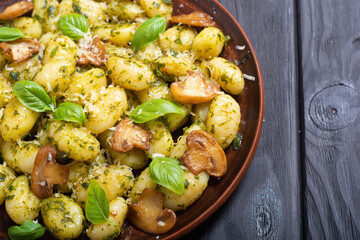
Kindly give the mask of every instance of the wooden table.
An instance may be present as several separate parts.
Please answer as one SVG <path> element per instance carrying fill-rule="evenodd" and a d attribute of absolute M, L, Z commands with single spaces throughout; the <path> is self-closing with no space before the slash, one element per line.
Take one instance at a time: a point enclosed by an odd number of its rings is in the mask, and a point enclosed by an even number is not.
<path fill-rule="evenodd" d="M 262 135 L 256 154 L 248 171 L 237 189 L 227 202 L 210 218 L 182 239 L 204 239 L 208 240 L 231 239 L 360 239 L 360 117 L 359 113 L 360 107 L 360 0 L 219 0 L 233 15 L 240 23 L 249 37 L 258 56 L 264 79 L 265 91 L 265 115 Z"/>

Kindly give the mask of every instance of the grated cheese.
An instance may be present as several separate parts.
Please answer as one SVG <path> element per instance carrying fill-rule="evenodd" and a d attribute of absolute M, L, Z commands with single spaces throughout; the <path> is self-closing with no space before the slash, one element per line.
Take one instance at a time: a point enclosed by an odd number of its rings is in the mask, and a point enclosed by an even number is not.
<path fill-rule="evenodd" d="M 250 75 L 244 74 L 243 73 L 243 77 L 246 79 L 251 81 L 255 81 L 255 77 Z"/>

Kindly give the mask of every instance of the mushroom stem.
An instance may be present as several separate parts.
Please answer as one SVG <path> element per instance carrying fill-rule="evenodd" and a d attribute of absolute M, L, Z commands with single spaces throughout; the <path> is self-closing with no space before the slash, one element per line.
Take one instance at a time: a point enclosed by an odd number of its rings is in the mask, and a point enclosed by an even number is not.
<path fill-rule="evenodd" d="M 176 222 L 176 216 L 173 210 L 167 209 L 163 209 L 164 201 L 164 194 L 155 190 L 145 188 L 143 191 L 137 204 L 130 204 L 128 211 L 128 219 L 133 225 L 139 229 L 151 234 L 162 234 L 167 232 L 171 230 L 174 226 Z"/>
<path fill-rule="evenodd" d="M 56 149 L 51 146 L 45 146 L 40 149 L 36 157 L 33 170 L 31 174 L 31 188 L 37 197 L 42 198 L 46 198 L 51 196 L 53 192 L 53 184 L 59 184 L 63 185 L 67 182 L 69 175 L 69 166 L 66 166 L 56 163 Z"/>

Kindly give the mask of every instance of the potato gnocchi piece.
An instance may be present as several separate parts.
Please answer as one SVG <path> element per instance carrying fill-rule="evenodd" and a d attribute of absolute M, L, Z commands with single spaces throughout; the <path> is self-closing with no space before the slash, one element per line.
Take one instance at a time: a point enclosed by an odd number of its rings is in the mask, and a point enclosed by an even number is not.
<path fill-rule="evenodd" d="M 244 88 L 244 84 L 245 84 L 243 75 L 239 68 L 234 64 L 230 62 L 223 58 L 217 57 L 212 59 L 209 63 L 209 67 L 211 75 L 211 78 L 218 82 L 221 87 L 222 88 L 227 92 L 231 94 L 236 95 L 240 94 Z"/>
<path fill-rule="evenodd" d="M 4 78 L 0 75 L 0 108 L 3 108 L 14 96 L 11 84 Z"/>
<path fill-rule="evenodd" d="M 27 134 L 31 130 L 35 124 L 40 114 L 31 110 L 27 108 L 23 105 L 14 97 L 6 106 L 3 112 L 3 115 L 1 119 L 0 126 L 0 131 L 5 141 L 15 141 L 21 138 Z"/>
<path fill-rule="evenodd" d="M 36 55 L 28 60 L 20 63 L 14 62 L 8 64 L 6 68 L 2 71 L 2 75 L 13 84 L 17 81 L 22 80 L 27 80 L 31 81 L 41 67 L 41 63 L 39 55 Z"/>
<path fill-rule="evenodd" d="M 164 1 L 160 0 L 138 0 L 138 2 L 144 9 L 148 17 L 154 17 L 158 15 L 160 16 L 167 17 L 165 18 L 169 21 L 171 17 L 172 11 L 173 9 L 171 4 L 166 4 Z"/>
<path fill-rule="evenodd" d="M 163 117 L 163 121 L 167 124 L 168 127 L 170 132 L 174 132 L 175 131 L 185 124 L 189 118 L 191 109 L 192 109 L 192 104 L 188 104 L 176 103 L 182 108 L 183 112 L 182 114 L 172 113 L 168 114 Z"/>
<path fill-rule="evenodd" d="M 53 138 L 54 143 L 56 147 L 60 152 L 62 151 L 70 158 L 77 161 L 92 161 L 99 155 L 100 151 L 100 144 L 96 137 L 92 135 L 88 129 L 76 123 L 72 123 L 61 121 L 54 121 L 50 123 L 49 130 L 49 137 Z"/>
<path fill-rule="evenodd" d="M 0 146 L 1 152 L 2 157 L 9 166 L 16 171 L 27 174 L 31 174 L 33 169 L 36 156 L 40 148 L 38 144 L 34 141 L 30 142 L 19 141 L 17 142 L 5 142 Z"/>
<path fill-rule="evenodd" d="M 148 167 L 144 170 L 143 170 L 136 180 L 130 194 L 131 203 L 137 203 L 144 189 L 147 188 L 154 190 L 156 190 L 157 185 L 152 179 L 150 173 L 149 167 Z"/>
<path fill-rule="evenodd" d="M 127 107 L 127 99 L 126 94 L 124 89 L 119 87 L 110 87 L 101 90 L 90 99 L 89 103 L 85 104 L 86 118 L 84 125 L 89 130 L 94 134 L 98 134 L 105 131 L 109 128 L 113 126 L 120 118 L 122 114 L 126 111 Z"/>
<path fill-rule="evenodd" d="M 135 54 L 131 48 L 123 47 L 119 47 L 109 42 L 106 42 L 104 45 L 107 52 L 109 56 L 109 58 L 112 57 L 119 57 L 127 59 L 129 59 L 135 56 Z"/>
<path fill-rule="evenodd" d="M 111 165 L 107 167 L 105 166 L 95 166 L 93 170 L 89 174 L 87 178 L 77 184 L 74 192 L 73 197 L 77 203 L 84 208 L 85 208 L 87 189 L 91 181 L 91 180 L 95 179 L 104 189 L 106 193 L 108 200 L 111 201 L 116 198 L 126 196 L 128 192 L 132 187 L 134 183 L 134 177 L 131 168 L 123 165 L 119 166 L 115 165 Z"/>
<path fill-rule="evenodd" d="M 40 208 L 40 199 L 35 196 L 30 187 L 29 182 L 29 178 L 23 175 L 16 178 L 12 183 L 9 188 L 9 192 L 7 195 L 5 202 L 5 208 L 7 213 L 10 217 L 16 224 L 20 224 L 25 221 L 30 220 L 34 220 L 38 216 Z"/>
<path fill-rule="evenodd" d="M 130 41 L 136 30 L 136 25 L 132 24 L 128 24 L 114 25 L 106 24 L 108 25 L 97 26 L 93 28 L 94 34 L 104 41 L 109 41 L 114 44 L 120 47 L 123 47 L 127 45 Z"/>
<path fill-rule="evenodd" d="M 185 183 L 184 181 L 185 187 L 184 194 L 180 195 L 162 186 L 159 187 L 159 191 L 165 194 L 164 203 L 164 208 L 169 208 L 175 211 L 183 210 L 192 204 L 201 196 L 203 192 L 206 188 L 208 184 L 209 176 L 205 171 L 196 176 L 189 171 L 184 171 L 185 179 Z"/>
<path fill-rule="evenodd" d="M 206 131 L 210 133 L 222 148 L 225 149 L 235 139 L 236 135 L 239 130 L 239 126 L 241 118 L 240 108 L 239 104 L 229 95 L 226 94 L 217 96 L 212 102 L 208 114 L 206 124 Z"/>
<path fill-rule="evenodd" d="M 114 164 L 119 165 L 125 165 L 133 169 L 141 169 L 147 165 L 148 161 L 147 156 L 146 156 L 144 151 L 140 149 L 136 149 L 136 148 L 126 153 L 120 153 L 113 150 L 111 144 L 111 140 L 113 136 L 113 132 L 111 129 L 99 134 L 99 138 L 101 145 L 101 147 L 107 151 L 109 153 L 112 160 Z"/>
<path fill-rule="evenodd" d="M 71 77 L 75 72 L 75 65 L 72 61 L 63 59 L 54 60 L 49 62 L 42 66 L 38 73 L 34 77 L 33 81 L 37 83 L 43 87 L 49 93 L 50 97 L 56 96 L 58 98 L 62 96 L 69 86 L 71 82 Z"/>
<path fill-rule="evenodd" d="M 197 58 L 198 59 L 208 59 L 219 56 L 222 51 L 223 48 L 225 43 L 225 37 L 221 30 L 215 27 L 207 27 L 202 30 L 195 38 L 192 45 L 192 50 Z"/>
<path fill-rule="evenodd" d="M 128 210 L 128 207 L 126 202 L 123 198 L 119 197 L 116 198 L 109 203 L 109 212 L 110 210 L 109 220 L 113 222 L 115 226 L 107 222 L 100 224 L 93 224 L 89 227 L 87 231 L 87 235 L 90 239 L 95 240 L 110 239 L 114 239 L 118 237 L 122 229 L 122 225 L 124 224 L 127 214 Z"/>
<path fill-rule="evenodd" d="M 195 66 L 187 59 L 183 59 L 171 56 L 169 57 L 163 57 L 156 60 L 152 63 L 152 68 L 156 76 L 163 78 L 163 80 L 167 81 L 171 81 L 175 80 L 175 76 L 176 77 L 186 76 L 188 71 L 192 71 L 195 70 Z"/>
<path fill-rule="evenodd" d="M 142 18 L 146 17 L 146 14 L 143 8 L 135 2 L 129 1 L 111 1 L 108 5 L 106 9 L 106 12 L 108 16 L 112 19 L 117 18 L 117 17 L 121 20 L 130 21 L 134 21 L 138 18 Z"/>
<path fill-rule="evenodd" d="M 144 124 L 144 129 L 151 132 L 152 134 L 152 138 L 150 141 L 150 149 L 146 152 L 147 156 L 151 156 L 156 153 L 157 154 L 161 154 L 165 156 L 166 157 L 170 156 L 170 154 L 174 147 L 174 142 L 172 138 L 172 136 L 169 130 L 163 122 L 159 120 L 153 120 L 148 122 Z"/>
<path fill-rule="evenodd" d="M 32 37 L 30 38 L 40 39 L 40 38 L 42 34 L 42 28 L 40 22 L 33 18 L 29 17 L 19 17 L 21 18 L 16 18 L 13 23 L 14 27 L 18 28 L 19 29 L 26 35 Z"/>
<path fill-rule="evenodd" d="M 0 205 L 2 205 L 5 200 L 5 199 L 9 192 L 9 188 L 16 176 L 12 169 L 4 165 L 0 165 Z"/>
<path fill-rule="evenodd" d="M 89 101 L 91 96 L 95 95 L 102 87 L 107 88 L 107 81 L 106 76 L 104 70 L 97 68 L 93 68 L 83 73 L 75 73 L 71 83 L 69 87 L 65 93 L 65 101 L 68 101 L 83 105 L 88 101 Z"/>
<path fill-rule="evenodd" d="M 164 81 L 160 79 L 156 79 L 156 81 L 152 83 L 151 84 L 149 88 L 139 91 L 134 91 L 134 93 L 138 100 L 142 103 L 156 99 L 162 99 L 171 100 L 171 94 L 169 86 Z"/>
<path fill-rule="evenodd" d="M 192 117 L 193 122 L 198 121 L 203 122 L 201 123 L 206 123 L 207 118 L 210 107 L 211 102 L 206 102 L 208 103 L 197 104 L 193 106 L 193 110 L 194 114 Z"/>
<path fill-rule="evenodd" d="M 52 235 L 59 239 L 75 239 L 81 234 L 86 223 L 83 211 L 79 205 L 72 199 L 62 194 L 56 194 L 51 197 L 44 199 L 41 203 L 41 214 L 45 225 L 49 231 Z"/>
<path fill-rule="evenodd" d="M 151 70 L 148 66 L 141 62 L 136 60 L 130 60 L 119 57 L 110 57 L 107 63 L 108 74 L 111 79 L 115 84 L 130 90 L 143 90 L 149 87 L 151 83 L 155 81 L 155 77 Z"/>
<path fill-rule="evenodd" d="M 179 26 L 174 26 L 168 29 L 163 33 L 159 39 L 159 44 L 162 50 L 162 51 L 166 52 L 170 50 L 171 51 L 176 51 L 180 52 L 189 51 L 191 50 L 192 44 L 196 36 L 196 32 L 193 28 L 183 25 L 177 25 Z"/>
<path fill-rule="evenodd" d="M 57 22 L 59 18 L 59 2 L 56 0 L 38 0 L 34 1 L 34 6 L 32 16 L 39 21 L 42 25 L 43 34 L 44 33 L 51 32 L 57 30 Z"/>
<path fill-rule="evenodd" d="M 69 166 L 69 175 L 67 183 L 64 185 L 57 185 L 56 187 L 59 193 L 70 193 L 73 191 L 71 190 L 75 188 L 76 183 L 78 183 L 81 178 L 83 178 L 87 177 L 89 172 L 92 168 L 90 165 L 83 162 L 74 161 L 66 166 Z"/>
<path fill-rule="evenodd" d="M 51 61 L 56 60 L 66 60 L 70 61 L 72 65 L 76 64 L 77 51 L 77 47 L 74 41 L 68 37 L 63 35 L 59 35 L 50 39 L 47 43 L 47 45 L 44 54 L 43 64 L 45 64 Z"/>
<path fill-rule="evenodd" d="M 155 42 L 156 43 L 152 43 L 144 47 L 140 50 L 137 52 L 135 56 L 136 60 L 140 61 L 144 63 L 150 63 L 157 59 L 158 58 L 162 57 L 163 54 L 162 53 L 161 49 L 157 43 Z"/>
<path fill-rule="evenodd" d="M 171 158 L 180 159 L 185 153 L 188 149 L 188 147 L 186 143 L 186 138 L 189 133 L 194 130 L 205 130 L 205 125 L 203 122 L 195 121 L 190 127 L 185 129 L 183 135 L 179 137 L 175 146 L 170 155 Z"/>

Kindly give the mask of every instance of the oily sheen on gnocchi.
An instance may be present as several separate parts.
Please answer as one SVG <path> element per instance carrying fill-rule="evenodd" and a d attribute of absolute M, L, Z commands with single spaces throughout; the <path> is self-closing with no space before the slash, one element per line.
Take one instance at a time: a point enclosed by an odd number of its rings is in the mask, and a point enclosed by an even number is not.
<path fill-rule="evenodd" d="M 176 211 L 183 211 L 199 199 L 208 186 L 210 177 L 222 178 L 228 168 L 225 151 L 240 136 L 241 108 L 235 97 L 243 92 L 245 82 L 241 69 L 222 54 L 228 38 L 206 14 L 200 15 L 205 19 L 192 19 L 194 15 L 182 15 L 178 21 L 173 18 L 173 6 L 171 0 L 108 1 L 100 0 L 34 0 L 22 5 L 13 5 L 20 10 L 10 14 L 5 11 L 1 13 L 0 36 L 0 203 L 5 205 L 6 213 L 20 228 L 12 229 L 10 234 L 30 234 L 22 224 L 30 224 L 35 228 L 43 225 L 52 236 L 58 239 L 74 239 L 82 235 L 91 239 L 117 239 L 122 232 L 125 221 L 142 231 L 158 236 L 171 230 L 176 223 Z"/>

